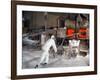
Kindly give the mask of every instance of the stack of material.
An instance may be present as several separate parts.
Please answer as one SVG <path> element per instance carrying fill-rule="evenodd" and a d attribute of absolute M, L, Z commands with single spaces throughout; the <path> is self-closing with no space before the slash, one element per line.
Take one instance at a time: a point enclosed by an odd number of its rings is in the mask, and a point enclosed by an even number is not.
<path fill-rule="evenodd" d="M 66 29 L 62 28 L 59 28 L 57 31 L 57 37 L 64 38 L 66 37 Z"/>

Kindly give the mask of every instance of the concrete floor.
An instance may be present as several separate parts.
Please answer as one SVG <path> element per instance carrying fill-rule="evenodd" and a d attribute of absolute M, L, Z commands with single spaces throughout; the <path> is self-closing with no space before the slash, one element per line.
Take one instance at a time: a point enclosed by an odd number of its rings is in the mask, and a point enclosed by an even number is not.
<path fill-rule="evenodd" d="M 59 67 L 68 67 L 83 66 L 88 66 L 89 64 L 89 56 L 88 55 L 86 56 L 78 55 L 74 58 L 70 58 L 70 60 L 66 54 L 61 55 L 63 56 L 57 55 L 56 54 L 55 59 L 52 53 L 50 53 L 50 54 L 49 58 L 50 56 L 49 63 L 46 65 L 42 65 L 38 67 L 40 68 L 44 68 Z M 38 64 L 39 61 L 42 53 L 42 50 L 40 49 L 36 49 L 25 47 L 23 47 L 22 54 L 22 68 L 25 69 L 29 69 L 34 68 L 36 64 Z"/>

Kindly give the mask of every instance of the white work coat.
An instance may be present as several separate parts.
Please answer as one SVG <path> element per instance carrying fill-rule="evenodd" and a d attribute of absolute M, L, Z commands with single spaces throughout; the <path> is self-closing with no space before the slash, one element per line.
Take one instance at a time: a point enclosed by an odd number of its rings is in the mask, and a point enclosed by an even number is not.
<path fill-rule="evenodd" d="M 79 51 L 80 40 L 69 40 L 69 46 L 72 51 L 74 49 L 76 52 L 77 54 Z"/>
<path fill-rule="evenodd" d="M 80 40 L 69 40 L 69 45 L 72 47 L 78 47 L 80 43 Z"/>
<path fill-rule="evenodd" d="M 45 44 L 43 45 L 42 50 L 48 52 L 51 46 L 52 48 L 53 46 L 54 51 L 57 52 L 57 49 L 54 39 L 50 38 L 51 39 L 47 40 Z"/>

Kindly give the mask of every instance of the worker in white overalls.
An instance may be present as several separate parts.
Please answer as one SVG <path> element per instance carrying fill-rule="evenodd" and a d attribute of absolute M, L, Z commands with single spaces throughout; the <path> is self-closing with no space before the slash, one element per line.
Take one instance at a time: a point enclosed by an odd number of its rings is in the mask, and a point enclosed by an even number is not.
<path fill-rule="evenodd" d="M 35 67 L 36 69 L 39 65 L 44 64 L 48 64 L 49 60 L 49 51 L 52 46 L 56 54 L 57 51 L 57 48 L 55 42 L 55 38 L 53 34 L 50 39 L 49 38 L 43 46 L 42 49 L 43 51 L 40 61 Z"/>
<path fill-rule="evenodd" d="M 71 57 L 74 57 L 78 55 L 79 54 L 79 50 L 80 40 L 72 39 L 74 40 L 69 40 L 69 45 Z"/>

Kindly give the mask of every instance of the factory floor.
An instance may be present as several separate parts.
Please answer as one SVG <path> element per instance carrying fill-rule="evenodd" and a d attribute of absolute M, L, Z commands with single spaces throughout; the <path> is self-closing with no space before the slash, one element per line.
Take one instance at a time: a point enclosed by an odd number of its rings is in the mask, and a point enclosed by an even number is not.
<path fill-rule="evenodd" d="M 61 56 L 62 55 L 57 55 L 56 53 L 55 58 L 51 52 L 49 58 L 49 63 L 45 65 L 40 65 L 39 68 L 45 68 L 60 67 L 68 67 L 83 66 L 88 66 L 89 64 L 89 55 L 87 54 L 86 56 L 80 55 L 76 55 L 78 56 L 69 58 L 68 57 L 65 53 Z M 40 58 L 42 54 L 42 50 L 40 48 L 32 49 L 34 48 L 25 47 L 24 45 L 22 52 L 22 68 L 25 69 L 31 69 L 35 67 L 37 63 L 38 65 Z"/>

